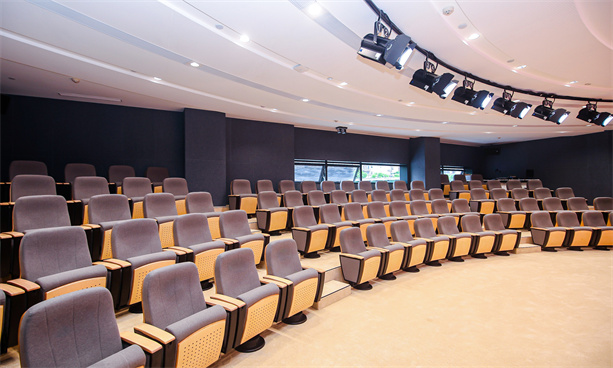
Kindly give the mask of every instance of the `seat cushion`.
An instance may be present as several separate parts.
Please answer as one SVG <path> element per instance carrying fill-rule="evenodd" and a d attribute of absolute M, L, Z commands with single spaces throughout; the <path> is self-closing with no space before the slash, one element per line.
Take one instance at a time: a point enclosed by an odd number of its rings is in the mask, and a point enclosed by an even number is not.
<path fill-rule="evenodd" d="M 218 240 L 214 241 L 191 245 L 187 248 L 194 250 L 194 255 L 201 253 L 208 250 L 220 248 L 221 249 L 225 249 L 225 244 L 223 241 Z"/>
<path fill-rule="evenodd" d="M 269 296 L 279 294 L 279 289 L 277 285 L 270 283 L 272 284 L 267 284 L 253 289 L 237 296 L 237 298 L 245 302 L 247 308 L 253 305 L 259 301 Z"/>
<path fill-rule="evenodd" d="M 41 277 L 33 281 L 41 286 L 42 290 L 45 292 L 73 282 L 86 279 L 100 277 L 106 277 L 107 273 L 106 267 L 99 265 L 95 265 L 86 267 Z"/>
<path fill-rule="evenodd" d="M 127 221 L 131 221 L 131 219 L 127 220 L 121 220 L 113 221 L 103 222 L 99 224 L 101 227 L 103 232 L 104 231 L 105 231 L 112 228 L 116 225 Z"/>
<path fill-rule="evenodd" d="M 137 345 L 132 345 L 90 366 L 90 368 L 134 368 L 144 366 L 146 362 L 146 357 L 142 349 Z"/>
<path fill-rule="evenodd" d="M 318 273 L 315 269 L 309 268 L 292 274 L 285 277 L 287 279 L 293 282 L 295 284 L 293 285 L 299 284 L 299 283 L 308 279 L 316 278 L 318 277 Z"/>
<path fill-rule="evenodd" d="M 212 323 L 225 319 L 226 315 L 224 308 L 218 305 L 215 305 L 194 314 L 188 317 L 167 326 L 166 331 L 175 336 L 177 341 L 181 343 L 184 339 L 200 329 Z"/>
<path fill-rule="evenodd" d="M 253 233 L 255 234 L 251 234 L 237 237 L 236 239 L 241 245 L 252 241 L 263 240 L 264 240 L 264 235 L 263 235 L 260 233 Z"/>
<path fill-rule="evenodd" d="M 374 250 L 369 250 L 359 253 L 358 254 L 358 255 L 363 257 L 365 260 L 373 257 L 377 257 L 381 256 L 381 252 L 373 249 Z"/>
<path fill-rule="evenodd" d="M 163 251 L 161 252 L 152 253 L 144 255 L 137 256 L 126 259 L 132 266 L 132 271 L 144 265 L 149 264 L 155 262 L 167 260 L 176 260 L 176 253 L 169 251 Z"/>

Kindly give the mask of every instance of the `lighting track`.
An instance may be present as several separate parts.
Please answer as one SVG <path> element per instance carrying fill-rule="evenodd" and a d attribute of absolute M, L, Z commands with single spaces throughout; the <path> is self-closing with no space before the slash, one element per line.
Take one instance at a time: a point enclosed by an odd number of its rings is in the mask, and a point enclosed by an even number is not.
<path fill-rule="evenodd" d="M 578 101 L 609 102 L 613 102 L 613 99 L 600 99 L 574 96 L 562 95 L 538 91 L 528 90 L 502 84 L 480 77 L 451 65 L 437 57 L 434 53 L 416 44 L 415 49 L 421 53 L 429 59 L 434 61 L 448 69 L 469 78 L 490 86 L 505 90 L 533 96 Z M 380 9 L 372 0 L 364 0 L 374 13 L 398 35 L 404 34 L 404 32 L 396 25 L 394 23 L 385 12 Z"/>

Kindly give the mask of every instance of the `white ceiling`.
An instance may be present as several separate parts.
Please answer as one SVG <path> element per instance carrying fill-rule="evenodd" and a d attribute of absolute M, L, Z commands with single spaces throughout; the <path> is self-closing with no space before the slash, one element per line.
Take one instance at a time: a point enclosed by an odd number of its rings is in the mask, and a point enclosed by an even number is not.
<path fill-rule="evenodd" d="M 301 127 L 332 130 L 339 125 L 349 126 L 348 132 L 399 137 L 434 136 L 445 142 L 479 145 L 594 133 L 606 130 L 575 118 L 586 101 L 556 100 L 554 107 L 570 109 L 572 115 L 560 126 L 529 116 L 518 120 L 490 109 L 478 110 L 428 93 L 409 85 L 413 72 L 423 66 L 424 56 L 415 52 L 404 70 L 396 71 L 356 55 L 362 37 L 372 31 L 376 16 L 363 0 L 318 0 L 322 12 L 317 16 L 310 15 L 312 0 L 226 0 L 44 1 L 0 0 L 1 19 L 0 36 L 1 93 L 180 111 L 185 107 L 224 112 L 230 117 L 285 123 Z M 468 72 L 516 88 L 597 99 L 613 99 L 613 2 L 609 0 L 488 1 L 450 0 L 374 0 L 411 39 L 446 62 Z M 539 106 L 543 98 L 516 93 L 514 98 Z M 58 93 L 73 93 L 112 99 L 107 101 L 80 97 L 62 97 Z M 502 90 L 477 83 L 474 89 L 489 89 L 500 98 Z M 613 112 L 613 103 L 598 103 L 598 110 Z M 446 16 L 441 10 L 453 6 L 453 14 Z M 248 43 L 238 40 L 242 34 L 250 36 Z M 475 40 L 466 40 L 473 32 L 481 36 Z M 201 64 L 196 68 L 189 65 L 192 60 Z M 448 72 L 441 65 L 436 74 Z"/>

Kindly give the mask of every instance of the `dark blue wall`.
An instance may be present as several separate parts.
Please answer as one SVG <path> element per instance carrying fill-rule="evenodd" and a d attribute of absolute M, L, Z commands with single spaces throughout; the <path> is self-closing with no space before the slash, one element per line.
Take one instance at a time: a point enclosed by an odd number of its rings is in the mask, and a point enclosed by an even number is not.
<path fill-rule="evenodd" d="M 484 152 L 486 151 L 484 147 L 478 147 L 458 145 L 448 144 L 441 144 L 440 147 L 441 165 L 463 166 L 465 169 L 469 170 L 473 173 L 480 174 L 484 174 L 485 168 Z"/>
<path fill-rule="evenodd" d="M 440 180 L 440 167 L 441 163 L 440 152 L 440 138 L 426 137 L 420 137 L 411 140 L 410 154 L 411 160 L 410 173 L 411 171 L 411 181 L 416 180 L 423 181 L 426 189 L 439 188 L 441 183 Z"/>

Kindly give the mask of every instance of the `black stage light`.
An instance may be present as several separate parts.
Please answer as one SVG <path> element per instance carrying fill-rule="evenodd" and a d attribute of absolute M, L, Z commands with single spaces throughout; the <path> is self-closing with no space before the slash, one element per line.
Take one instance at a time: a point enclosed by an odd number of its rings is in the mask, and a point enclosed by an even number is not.
<path fill-rule="evenodd" d="M 494 94 L 486 90 L 482 90 L 477 93 L 476 97 L 472 100 L 471 106 L 478 108 L 482 110 L 485 109 L 491 100 L 493 98 Z"/>
<path fill-rule="evenodd" d="M 506 115 L 508 115 L 515 104 L 510 100 L 513 96 L 513 92 L 507 92 L 506 89 L 503 93 L 503 96 L 495 100 L 492 106 L 492 109 L 496 111 L 500 112 Z"/>
<path fill-rule="evenodd" d="M 379 20 L 375 23 L 374 32 L 363 37 L 358 54 L 363 57 L 373 60 L 390 68 L 394 67 L 399 70 L 402 69 L 415 48 L 416 44 L 412 42 L 410 37 L 404 34 L 400 34 L 393 40 L 389 39 L 390 31 Z"/>
<path fill-rule="evenodd" d="M 337 134 L 341 134 L 343 135 L 347 134 L 347 127 L 341 126 L 337 126 L 336 128 Z"/>
<path fill-rule="evenodd" d="M 436 67 L 426 59 L 424 63 L 424 69 L 420 69 L 415 72 L 411 81 L 410 84 L 430 93 L 434 92 L 440 97 L 444 99 L 453 89 L 457 85 L 458 81 L 453 80 L 454 75 L 450 73 L 445 73 L 439 76 L 435 74 Z"/>
<path fill-rule="evenodd" d="M 463 86 L 456 89 L 452 98 L 452 100 L 468 105 L 472 103 L 472 102 L 477 96 L 477 92 L 473 90 L 474 82 L 464 79 Z"/>
<path fill-rule="evenodd" d="M 577 116 L 578 119 L 586 121 L 592 123 L 596 125 L 606 127 L 613 119 L 613 115 L 608 112 L 598 112 L 596 104 L 591 104 L 593 103 L 588 102 L 584 108 L 580 110 Z"/>
<path fill-rule="evenodd" d="M 562 109 L 553 109 L 553 102 L 545 98 L 541 105 L 537 106 L 534 111 L 532 115 L 539 118 L 547 121 L 551 121 L 559 125 L 568 117 L 569 111 Z"/>
<path fill-rule="evenodd" d="M 601 112 L 597 114 L 597 116 L 593 119 L 592 123 L 593 123 L 600 126 L 605 127 L 613 120 L 613 116 L 611 113 L 607 112 Z"/>
<path fill-rule="evenodd" d="M 512 106 L 510 112 L 509 110 L 509 115 L 516 118 L 522 119 L 526 116 L 530 109 L 531 109 L 532 105 L 522 102 L 517 102 Z"/>

